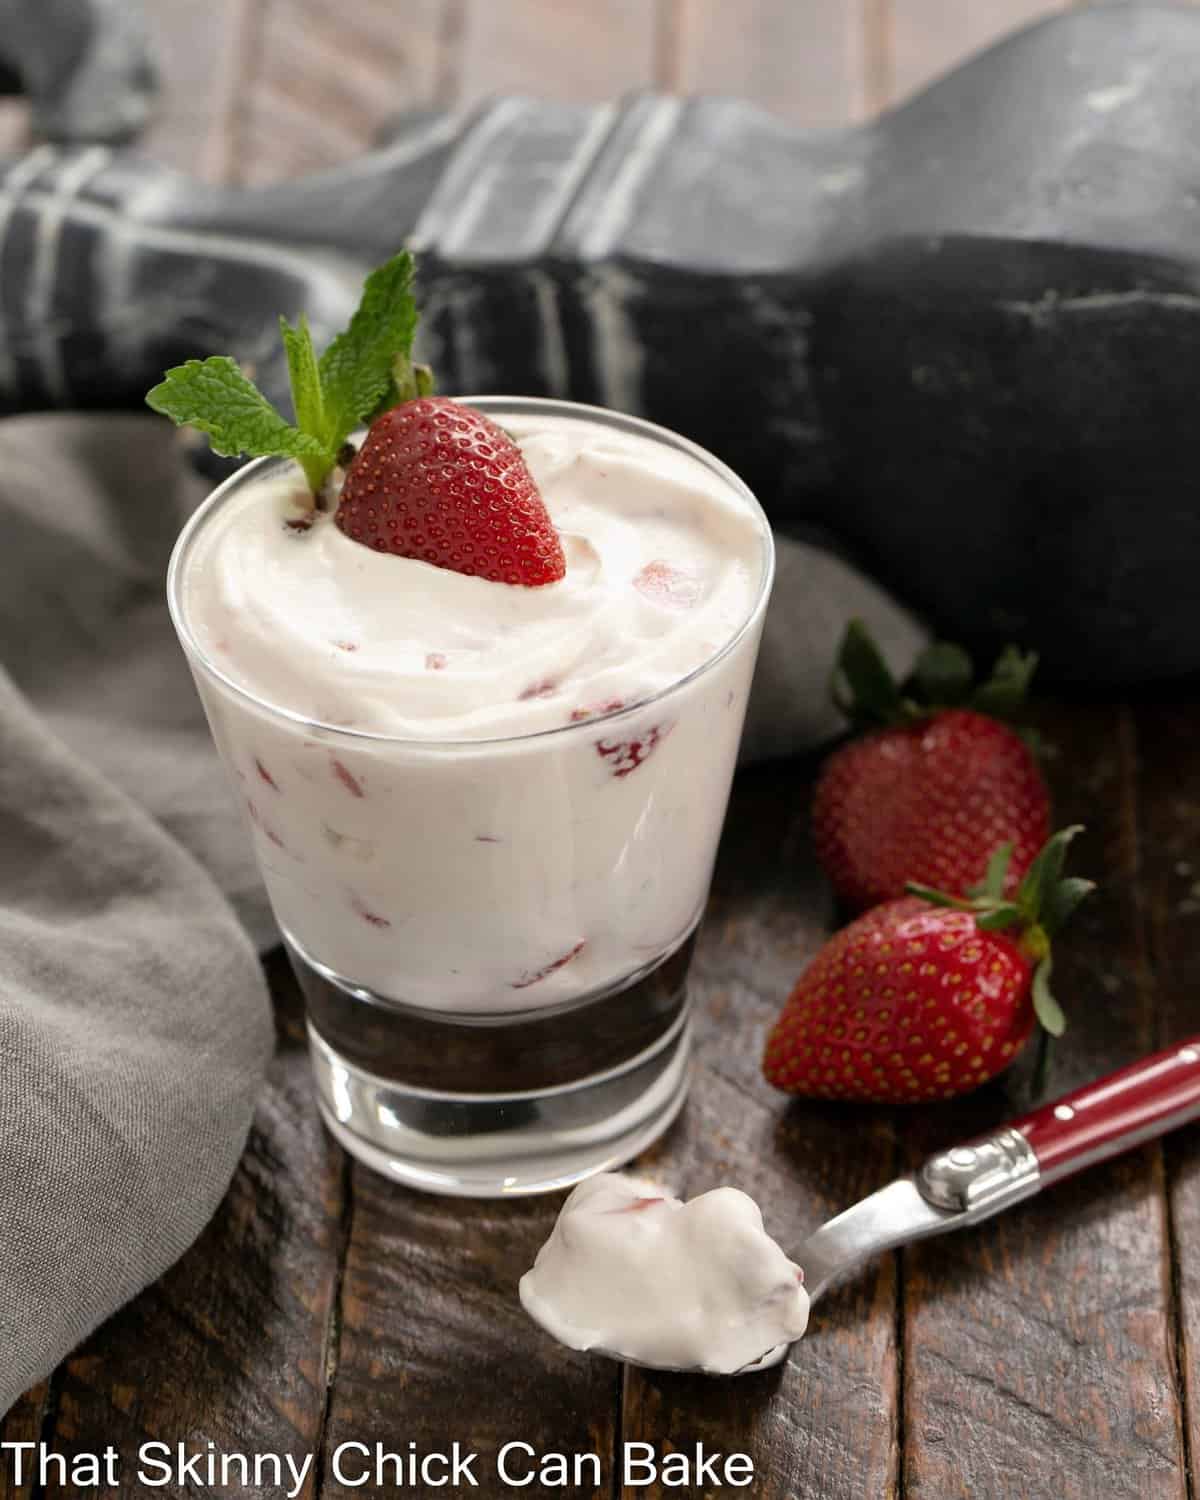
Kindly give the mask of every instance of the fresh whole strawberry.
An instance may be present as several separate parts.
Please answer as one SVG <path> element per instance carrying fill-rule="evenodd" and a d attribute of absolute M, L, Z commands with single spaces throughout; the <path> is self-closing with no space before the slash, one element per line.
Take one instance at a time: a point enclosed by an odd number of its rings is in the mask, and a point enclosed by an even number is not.
<path fill-rule="evenodd" d="M 502 429 L 480 412 L 446 397 L 426 396 L 395 406 L 373 421 L 360 451 L 351 463 L 336 512 L 335 522 L 347 536 L 372 548 L 496 582 L 534 587 L 558 581 L 566 574 L 561 543 L 518 447 Z"/>
<path fill-rule="evenodd" d="M 1061 876 L 1066 847 L 1078 828 L 1068 828 L 1047 841 L 1011 900 L 1002 894 L 1012 849 L 997 849 L 984 884 L 973 896 L 961 899 L 916 887 L 915 893 L 875 907 L 833 935 L 802 974 L 768 1037 L 762 1068 L 768 1081 L 783 1091 L 816 1097 L 893 1103 L 952 1097 L 976 1088 L 1011 1065 L 1039 1022 L 1050 1036 L 1061 1035 L 1066 1021 L 1050 990 L 1051 940 L 1093 886 L 1089 881 Z"/>
<path fill-rule="evenodd" d="M 839 705 L 858 726 L 875 726 L 829 756 L 813 794 L 813 837 L 817 856 L 845 906 L 857 911 L 901 895 L 911 880 L 960 896 L 983 878 L 989 853 L 1005 842 L 1012 845 L 1008 890 L 1014 889 L 1050 833 L 1050 798 L 1032 751 L 1018 733 L 993 715 L 1012 712 L 1023 696 L 1037 659 L 1009 648 L 1001 657 L 990 681 L 972 691 L 970 659 L 959 648 L 937 643 L 921 657 L 908 683 L 898 687 L 860 622 L 851 623 L 839 654 Z"/>

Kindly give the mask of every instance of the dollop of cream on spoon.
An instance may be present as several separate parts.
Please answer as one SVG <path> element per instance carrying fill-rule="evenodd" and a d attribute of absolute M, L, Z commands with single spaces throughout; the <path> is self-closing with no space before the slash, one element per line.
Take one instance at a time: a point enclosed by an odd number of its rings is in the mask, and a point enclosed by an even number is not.
<path fill-rule="evenodd" d="M 527 1313 L 555 1338 L 572 1349 L 599 1351 L 649 1367 L 733 1374 L 775 1362 L 807 1327 L 809 1304 L 802 1273 L 764 1229 L 761 1211 L 751 1198 L 733 1187 L 721 1187 L 684 1202 L 653 1183 L 621 1174 L 603 1174 L 578 1185 L 567 1199 L 551 1234 L 520 1283 L 520 1298 Z"/>

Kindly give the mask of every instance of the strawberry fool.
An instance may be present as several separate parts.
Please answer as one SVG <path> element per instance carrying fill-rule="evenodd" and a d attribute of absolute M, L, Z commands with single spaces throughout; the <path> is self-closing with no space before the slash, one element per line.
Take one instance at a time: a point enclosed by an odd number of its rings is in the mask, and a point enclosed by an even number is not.
<path fill-rule="evenodd" d="M 566 576 L 537 588 L 515 586 L 372 550 L 305 505 L 303 482 L 290 463 L 265 459 L 233 478 L 196 514 L 175 555 L 172 602 L 217 743 L 239 786 L 277 918 L 293 946 L 332 976 L 396 1002 L 447 1012 L 505 1013 L 557 1006 L 602 992 L 655 965 L 694 929 L 705 899 L 740 736 L 771 574 L 771 535 L 759 507 L 737 478 L 703 451 L 648 423 L 564 404 L 490 398 L 475 402 L 515 438 L 562 541 Z"/>

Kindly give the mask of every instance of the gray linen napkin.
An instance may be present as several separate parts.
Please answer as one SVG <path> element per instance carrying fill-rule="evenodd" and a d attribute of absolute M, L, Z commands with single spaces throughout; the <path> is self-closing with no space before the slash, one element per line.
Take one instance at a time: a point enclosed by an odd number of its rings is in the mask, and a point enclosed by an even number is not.
<path fill-rule="evenodd" d="M 162 604 L 162 565 L 187 498 L 170 434 L 141 418 L 36 417 L 0 422 L 0 1089 L 0 1414 L 98 1324 L 170 1265 L 191 1243 L 221 1200 L 242 1148 L 273 1037 L 265 986 L 252 944 L 219 888 L 218 881 L 262 933 L 264 904 L 205 739 L 206 733 Z"/>
<path fill-rule="evenodd" d="M 194 1239 L 219 1202 L 241 1151 L 272 1039 L 268 1004 L 255 953 L 277 940 L 245 831 L 219 766 L 162 598 L 166 560 L 181 522 L 203 493 L 174 430 L 151 416 L 74 414 L 15 417 L 0 422 L 0 1135 L 0 1414 L 110 1313 L 165 1270 Z M 845 562 L 817 547 L 784 541 L 744 749 L 748 759 L 809 748 L 836 733 L 839 723 L 826 704 L 827 670 L 847 614 L 868 619 L 897 669 L 908 665 L 923 636 L 911 618 Z"/>

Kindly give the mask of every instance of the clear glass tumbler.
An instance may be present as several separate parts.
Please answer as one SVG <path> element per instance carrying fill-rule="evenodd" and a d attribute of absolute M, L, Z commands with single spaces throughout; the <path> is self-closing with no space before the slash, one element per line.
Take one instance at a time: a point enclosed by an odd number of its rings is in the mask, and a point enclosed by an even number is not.
<path fill-rule="evenodd" d="M 703 449 L 651 423 L 596 408 L 533 398 L 465 398 L 494 418 L 564 415 L 681 450 L 716 475 L 755 519 L 761 536 L 761 572 L 752 605 L 737 631 L 698 669 L 648 700 L 551 730 L 499 739 L 446 741 L 399 739 L 310 720 L 244 691 L 202 647 L 187 621 L 185 582 L 197 539 L 225 501 L 278 469 L 278 460 L 258 460 L 225 481 L 198 509 L 178 539 L 167 578 L 170 607 L 217 745 L 248 820 L 271 903 L 307 1002 L 311 1053 L 321 1114 L 337 1141 L 368 1165 L 416 1188 L 463 1195 L 494 1196 L 556 1189 L 631 1158 L 665 1131 L 683 1104 L 689 1077 L 688 967 L 724 817 L 773 569 L 771 529 L 754 497 L 736 475 Z"/>

